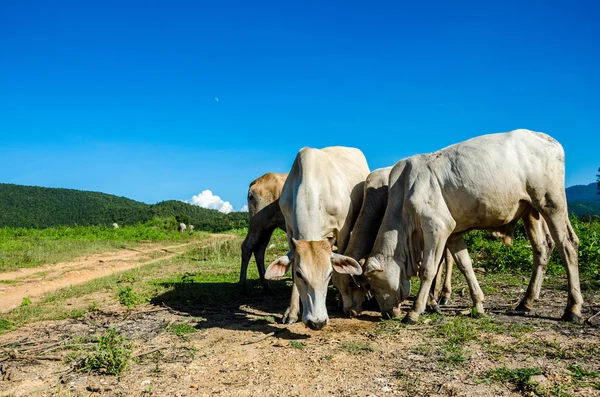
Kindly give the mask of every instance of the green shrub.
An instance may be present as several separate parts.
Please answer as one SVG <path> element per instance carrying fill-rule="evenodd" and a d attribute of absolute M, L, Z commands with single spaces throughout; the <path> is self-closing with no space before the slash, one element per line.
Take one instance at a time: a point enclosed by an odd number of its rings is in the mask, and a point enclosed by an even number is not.
<path fill-rule="evenodd" d="M 98 344 L 95 350 L 87 355 L 83 360 L 82 368 L 84 371 L 117 376 L 127 368 L 132 352 L 131 344 L 127 343 L 123 337 L 117 334 L 115 329 L 111 328 L 99 337 Z"/>

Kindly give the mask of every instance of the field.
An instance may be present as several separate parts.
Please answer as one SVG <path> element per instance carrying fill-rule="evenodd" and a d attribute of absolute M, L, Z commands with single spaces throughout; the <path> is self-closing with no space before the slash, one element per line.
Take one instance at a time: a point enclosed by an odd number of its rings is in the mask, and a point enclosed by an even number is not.
<path fill-rule="evenodd" d="M 0 396 L 47 395 L 75 396 L 88 395 L 127 396 L 243 395 L 428 396 L 600 396 L 600 280 L 597 276 L 597 226 L 576 223 L 582 244 L 580 254 L 585 324 L 575 325 L 558 322 L 566 303 L 566 280 L 561 270 L 552 264 L 533 314 L 516 317 L 511 311 L 526 289 L 529 278 L 526 267 L 529 254 L 517 235 L 514 246 L 505 250 L 481 234 L 469 237 L 475 259 L 489 271 L 478 277 L 486 298 L 487 315 L 476 319 L 468 316 L 470 300 L 463 276 L 454 271 L 452 303 L 443 309 L 444 315 L 424 314 L 417 325 L 407 327 L 395 320 L 381 320 L 379 313 L 371 308 L 354 320 L 340 316 L 333 290 L 329 297 L 330 324 L 323 331 L 312 331 L 300 323 L 286 326 L 278 323 L 289 300 L 290 278 L 270 282 L 276 296 L 263 296 L 252 264 L 250 294 L 242 295 L 236 285 L 239 275 L 239 247 L 246 231 L 210 234 L 183 235 L 169 232 L 155 238 L 107 238 L 114 231 L 106 230 L 98 236 L 81 238 L 83 246 L 72 247 L 76 235 L 53 238 L 55 245 L 48 245 L 45 237 L 11 235 L 0 241 L 3 247 L 37 238 L 43 248 L 24 270 L 16 255 L 28 253 L 28 248 L 16 249 L 12 259 L 4 259 L 0 274 L 0 287 L 6 291 L 44 281 L 52 284 L 74 272 L 92 271 L 108 267 L 114 262 L 130 266 L 124 271 L 115 266 L 108 275 L 32 297 L 25 296 L 18 307 L 0 315 Z M 267 253 L 267 262 L 286 252 L 284 235 L 277 232 Z M 6 275 L 24 271 L 23 277 L 8 279 Z M 62 265 L 66 271 L 42 274 Z"/>

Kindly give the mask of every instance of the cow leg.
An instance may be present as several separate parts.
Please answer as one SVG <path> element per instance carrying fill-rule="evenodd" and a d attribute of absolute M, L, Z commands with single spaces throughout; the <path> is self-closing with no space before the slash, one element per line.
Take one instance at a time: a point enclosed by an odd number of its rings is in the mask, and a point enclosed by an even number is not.
<path fill-rule="evenodd" d="M 254 238 L 248 234 L 244 240 L 241 246 L 241 255 L 242 259 L 240 273 L 240 278 L 238 284 L 238 286 L 247 292 L 247 287 L 246 283 L 247 277 L 247 271 L 248 265 L 252 255 L 254 246 Z"/>
<path fill-rule="evenodd" d="M 581 308 L 583 303 L 583 299 L 581 294 L 578 267 L 578 253 L 579 241 L 570 224 L 566 210 L 561 212 L 547 213 L 542 213 L 560 255 L 568 277 L 568 289 L 569 291 L 567 305 L 565 312 L 562 317 L 563 321 L 578 322 L 581 320 Z"/>
<path fill-rule="evenodd" d="M 254 254 L 259 275 L 263 291 L 263 293 L 269 295 L 273 295 L 273 292 L 270 287 L 268 282 L 265 278 L 265 267 L 264 260 L 266 249 L 270 241 L 270 238 L 272 234 L 272 230 L 268 233 L 264 233 L 258 243 L 254 249 Z"/>
<path fill-rule="evenodd" d="M 291 324 L 297 322 L 300 314 L 300 303 L 299 292 L 296 285 L 295 280 L 295 271 L 296 270 L 292 269 L 293 279 L 294 280 L 292 288 L 292 292 L 289 306 L 284 313 L 282 320 L 282 323 L 287 324 Z"/>
<path fill-rule="evenodd" d="M 411 324 L 416 323 L 420 315 L 426 308 L 431 288 L 441 260 L 445 247 L 445 242 L 447 237 L 433 234 L 424 234 L 424 240 L 423 261 L 419 271 L 421 282 L 420 288 L 411 311 L 410 310 L 401 322 Z"/>
<path fill-rule="evenodd" d="M 484 303 L 484 296 L 481 290 L 474 272 L 471 259 L 468 253 L 467 246 L 463 238 L 459 237 L 448 241 L 447 245 L 451 252 L 456 262 L 459 269 L 463 274 L 467 281 L 473 303 L 473 314 L 477 316 L 482 315 L 484 312 L 483 301 Z"/>
<path fill-rule="evenodd" d="M 446 305 L 449 303 L 452 292 L 452 272 L 454 260 L 450 251 L 446 249 L 445 256 L 445 261 L 446 271 L 445 275 L 444 284 L 439 302 L 440 305 Z"/>
<path fill-rule="evenodd" d="M 531 310 L 534 302 L 539 299 L 543 279 L 552 251 L 554 247 L 554 243 L 550 235 L 548 228 L 537 211 L 533 210 L 523 217 L 526 233 L 532 247 L 533 261 L 532 277 L 525 295 L 515 310 L 521 313 L 526 313 Z"/>
<path fill-rule="evenodd" d="M 442 260 L 440 263 L 438 271 L 435 278 L 433 292 L 432 301 L 439 303 L 439 305 L 447 305 L 452 292 L 451 287 L 451 280 L 452 268 L 454 261 L 450 252 L 448 249 L 446 249 Z M 445 274 L 443 289 L 441 280 L 444 272 L 443 271 L 444 267 L 446 269 Z"/>

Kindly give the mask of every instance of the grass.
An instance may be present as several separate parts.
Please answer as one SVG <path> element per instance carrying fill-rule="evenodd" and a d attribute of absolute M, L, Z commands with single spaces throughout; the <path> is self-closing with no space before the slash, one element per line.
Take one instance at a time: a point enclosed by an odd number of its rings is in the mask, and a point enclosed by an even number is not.
<path fill-rule="evenodd" d="M 535 388 L 535 383 L 530 382 L 530 378 L 535 375 L 541 375 L 542 373 L 541 369 L 537 368 L 519 368 L 510 370 L 505 367 L 501 367 L 489 371 L 485 373 L 482 380 L 485 382 L 495 382 L 504 384 L 509 383 L 513 384 L 519 392 L 532 392 Z"/>
<path fill-rule="evenodd" d="M 359 355 L 376 351 L 373 347 L 366 343 L 362 342 L 351 341 L 341 342 L 339 349 L 353 355 Z"/>
<path fill-rule="evenodd" d="M 197 328 L 196 328 L 192 326 L 187 323 L 177 323 L 172 325 L 171 326 L 169 330 L 169 331 L 174 334 L 178 336 L 184 336 L 190 334 L 198 332 Z"/>
<path fill-rule="evenodd" d="M 123 337 L 117 334 L 115 329 L 111 328 L 98 338 L 98 344 L 95 350 L 87 354 L 82 360 L 80 371 L 117 376 L 128 367 L 128 362 L 132 353 L 132 347 Z"/>
<path fill-rule="evenodd" d="M 293 348 L 302 350 L 303 349 L 306 347 L 304 343 L 299 341 L 292 340 L 289 342 L 289 346 Z"/>
<path fill-rule="evenodd" d="M 176 231 L 149 227 L 145 225 L 128 226 L 117 229 L 98 226 L 87 226 L 61 227 L 42 229 L 0 228 L 0 272 L 8 271 L 22 268 L 34 268 L 44 264 L 50 264 L 69 260 L 79 256 L 140 246 L 143 242 L 158 241 L 186 241 L 206 233 L 199 232 L 194 234 L 182 233 Z"/>

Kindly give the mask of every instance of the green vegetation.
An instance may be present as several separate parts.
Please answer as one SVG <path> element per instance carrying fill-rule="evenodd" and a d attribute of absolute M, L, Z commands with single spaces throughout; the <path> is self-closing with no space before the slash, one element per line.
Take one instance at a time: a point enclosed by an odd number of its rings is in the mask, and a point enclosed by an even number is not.
<path fill-rule="evenodd" d="M 199 330 L 192 326 L 187 323 L 177 323 L 172 325 L 171 326 L 169 330 L 174 334 L 178 336 L 183 336 L 188 334 L 195 333 Z"/>
<path fill-rule="evenodd" d="M 293 340 L 289 342 L 289 344 L 292 348 L 299 349 L 301 350 L 305 348 L 305 344 L 299 341 L 298 341 Z"/>
<path fill-rule="evenodd" d="M 48 228 L 43 230 L 5 227 L 0 229 L 0 272 L 19 268 L 36 267 L 42 264 L 54 263 L 71 259 L 78 256 L 126 248 L 132 248 L 146 242 L 157 241 L 187 241 L 202 233 L 189 234 L 177 232 L 176 229 L 169 229 L 165 221 L 155 218 L 146 224 L 142 224 L 114 229 L 101 226 L 81 226 Z"/>
<path fill-rule="evenodd" d="M 99 337 L 97 346 L 95 350 L 87 354 L 83 359 L 81 365 L 81 370 L 88 372 L 95 372 L 100 374 L 113 375 L 117 376 L 127 368 L 132 352 L 132 347 L 123 337 L 117 334 L 115 329 L 111 328 Z"/>
<path fill-rule="evenodd" d="M 203 230 L 213 232 L 220 232 L 236 228 L 247 227 L 247 214 L 238 212 L 226 214 L 192 205 L 181 201 L 171 200 L 151 205 L 125 198 L 98 192 L 8 184 L 0 184 L 0 227 L 29 228 L 44 228 L 62 226 L 79 226 L 97 225 L 110 226 L 115 222 L 122 226 L 148 222 L 155 217 L 173 219 L 172 225 L 175 230 L 179 222 L 192 223 L 196 230 Z"/>
<path fill-rule="evenodd" d="M 121 288 L 117 293 L 117 295 L 120 303 L 125 306 L 129 309 L 133 308 L 137 304 L 138 298 L 131 287 L 132 286 L 128 286 Z"/>
<path fill-rule="evenodd" d="M 529 392 L 535 390 L 535 384 L 529 381 L 532 376 L 543 374 L 539 368 L 521 368 L 509 370 L 505 367 L 500 367 L 487 372 L 484 376 L 483 381 L 491 381 L 501 383 L 510 383 L 516 386 L 517 390 L 524 392 Z"/>
<path fill-rule="evenodd" d="M 347 341 L 340 344 L 340 349 L 350 354 L 357 355 L 374 352 L 375 350 L 373 347 L 366 343 L 362 342 L 351 341 Z"/>
<path fill-rule="evenodd" d="M 520 221 L 515 231 L 512 246 L 504 246 L 502 242 L 492 237 L 490 233 L 483 231 L 472 231 L 465 236 L 469 251 L 476 267 L 484 267 L 488 272 L 509 273 L 530 273 L 532 265 L 532 250 L 525 235 L 523 225 Z M 571 217 L 571 224 L 580 241 L 579 252 L 579 268 L 582 278 L 600 280 L 600 222 L 592 218 L 588 223 L 575 217 Z M 547 273 L 553 275 L 565 273 L 558 253 L 555 249 L 549 263 Z"/>

